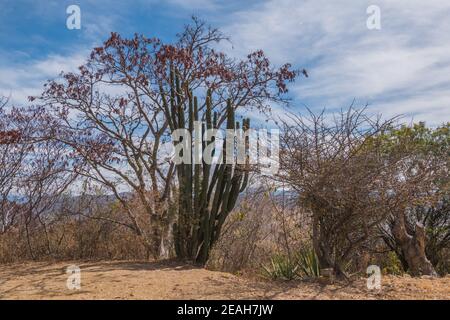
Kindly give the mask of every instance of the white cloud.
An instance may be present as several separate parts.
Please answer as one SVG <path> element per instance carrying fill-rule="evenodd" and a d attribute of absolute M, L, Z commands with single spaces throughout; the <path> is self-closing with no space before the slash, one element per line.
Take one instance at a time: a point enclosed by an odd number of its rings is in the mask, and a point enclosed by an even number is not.
<path fill-rule="evenodd" d="M 168 0 L 167 2 L 175 7 L 181 7 L 185 9 L 194 10 L 202 9 L 203 10 L 212 10 L 217 8 L 218 7 L 218 3 L 214 0 Z"/>
<path fill-rule="evenodd" d="M 37 95 L 41 93 L 45 82 L 58 76 L 61 71 L 68 72 L 75 71 L 84 62 L 87 55 L 87 51 L 82 51 L 69 56 L 51 55 L 44 59 L 40 60 L 31 61 L 24 64 L 17 65 L 0 66 L 0 95 L 7 96 L 11 96 L 11 103 L 19 105 L 27 103 L 28 96 Z"/>
<path fill-rule="evenodd" d="M 261 48 L 277 63 L 292 62 L 297 66 L 309 68 L 310 78 L 300 80 L 292 90 L 298 103 L 306 102 L 310 107 L 342 107 L 349 104 L 355 97 L 360 104 L 371 103 L 371 111 L 379 111 L 389 115 L 401 113 L 411 116 L 416 120 L 427 120 L 431 125 L 450 119 L 450 101 L 447 89 L 450 84 L 450 22 L 448 18 L 450 14 L 450 3 L 444 0 L 418 1 L 420 0 L 375 1 L 381 9 L 381 31 L 369 31 L 366 26 L 366 8 L 373 2 L 369 1 L 319 1 L 271 0 L 257 7 L 235 13 L 225 28 L 239 48 L 234 53 L 240 55 L 250 50 Z"/>

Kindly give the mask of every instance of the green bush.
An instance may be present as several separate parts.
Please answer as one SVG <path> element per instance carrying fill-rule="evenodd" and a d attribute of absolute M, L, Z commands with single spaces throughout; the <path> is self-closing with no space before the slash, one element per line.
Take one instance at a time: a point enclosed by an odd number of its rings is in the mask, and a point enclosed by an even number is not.
<path fill-rule="evenodd" d="M 383 270 L 382 270 L 384 274 L 403 275 L 404 271 L 401 262 L 398 257 L 396 253 L 394 251 L 390 251 L 387 256 Z"/>

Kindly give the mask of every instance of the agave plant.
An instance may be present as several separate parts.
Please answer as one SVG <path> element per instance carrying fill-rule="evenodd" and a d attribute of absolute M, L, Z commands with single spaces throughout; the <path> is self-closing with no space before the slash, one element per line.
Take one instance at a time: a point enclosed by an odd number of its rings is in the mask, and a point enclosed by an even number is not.
<path fill-rule="evenodd" d="M 317 255 L 312 247 L 303 247 L 298 254 L 298 266 L 303 277 L 312 278 L 316 278 L 320 276 L 320 267 Z"/>
<path fill-rule="evenodd" d="M 275 280 L 279 279 L 284 280 L 290 280 L 294 279 L 298 277 L 298 270 L 299 266 L 296 261 L 284 255 L 275 255 L 271 258 L 271 262 L 269 266 L 262 266 L 263 272 L 264 275 L 269 278 Z"/>

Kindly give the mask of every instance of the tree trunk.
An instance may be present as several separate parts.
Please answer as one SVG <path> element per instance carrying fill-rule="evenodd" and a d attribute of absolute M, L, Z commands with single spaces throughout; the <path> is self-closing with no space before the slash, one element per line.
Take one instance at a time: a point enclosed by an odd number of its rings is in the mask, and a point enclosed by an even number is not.
<path fill-rule="evenodd" d="M 312 236 L 314 250 L 318 258 L 319 264 L 320 269 L 330 268 L 330 265 L 326 260 L 322 251 L 321 247 L 321 243 L 319 227 L 319 222 L 317 217 L 316 214 L 313 214 Z"/>
<path fill-rule="evenodd" d="M 406 227 L 404 214 L 402 213 L 398 215 L 393 227 L 393 234 L 401 249 L 408 266 L 409 272 L 414 276 L 426 275 L 435 276 L 437 275 L 430 261 L 427 259 L 425 251 L 425 243 L 426 239 L 424 227 L 419 223 L 416 224 L 415 231 L 413 235 L 408 234 Z"/>

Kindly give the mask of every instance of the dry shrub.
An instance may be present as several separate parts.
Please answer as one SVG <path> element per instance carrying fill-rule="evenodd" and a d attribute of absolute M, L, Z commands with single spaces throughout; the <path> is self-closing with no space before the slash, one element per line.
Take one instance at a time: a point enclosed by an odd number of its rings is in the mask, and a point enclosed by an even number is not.
<path fill-rule="evenodd" d="M 112 203 L 95 204 L 93 201 L 89 201 L 91 208 L 94 212 L 92 218 L 80 213 L 81 200 L 72 198 L 71 202 L 66 202 L 55 212 L 48 213 L 45 218 L 32 220 L 27 226 L 19 220 L 16 224 L 5 233 L 0 235 L 0 263 L 8 263 L 29 260 L 84 260 L 147 259 L 149 255 L 148 251 L 135 233 L 123 225 L 106 220 L 106 215 L 109 219 L 119 221 L 123 215 L 119 207 Z"/>
<path fill-rule="evenodd" d="M 309 239 L 308 224 L 309 216 L 298 208 L 288 192 L 278 191 L 274 188 L 267 187 L 268 183 L 264 183 L 258 187 L 253 186 L 246 192 L 235 209 L 230 215 L 225 224 L 221 238 L 215 245 L 207 266 L 211 269 L 233 272 L 255 270 L 261 270 L 262 266 L 268 264 L 274 256 L 280 256 L 293 257 L 297 254 L 301 244 Z"/>

